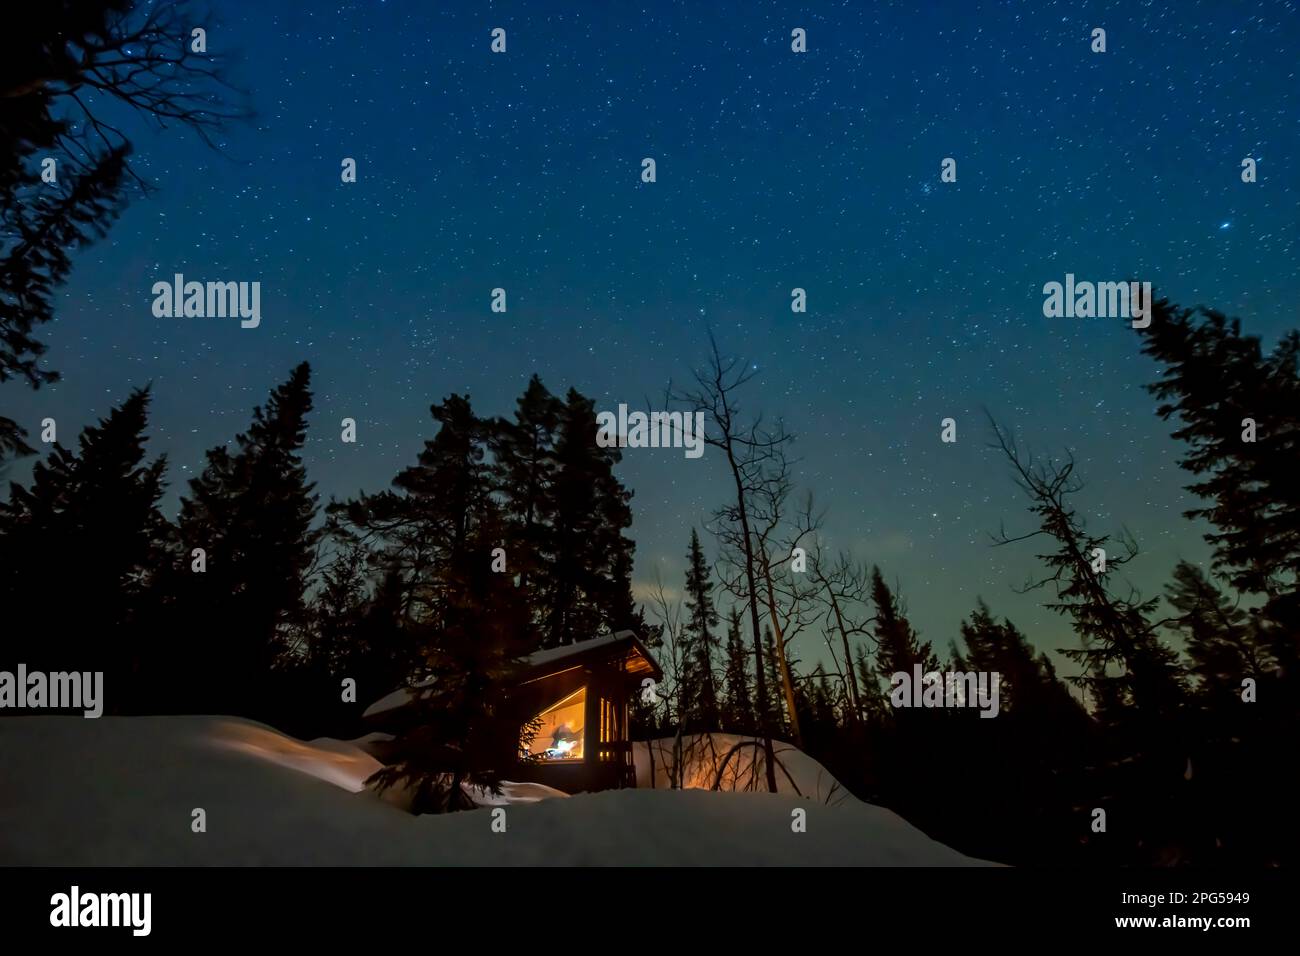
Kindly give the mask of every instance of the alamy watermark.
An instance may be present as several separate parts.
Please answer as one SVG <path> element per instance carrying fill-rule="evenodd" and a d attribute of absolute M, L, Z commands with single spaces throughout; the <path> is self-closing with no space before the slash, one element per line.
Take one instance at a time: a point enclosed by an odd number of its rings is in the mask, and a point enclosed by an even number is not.
<path fill-rule="evenodd" d="M 241 328 L 257 328 L 260 323 L 260 281 L 214 282 L 185 281 L 183 274 L 177 273 L 171 283 L 160 281 L 153 284 L 152 293 L 155 297 L 152 308 L 154 316 L 160 318 L 183 317 L 239 317 Z"/>
<path fill-rule="evenodd" d="M 628 411 L 627 404 L 619 404 L 617 413 L 603 410 L 595 416 L 598 428 L 596 439 L 598 447 L 657 448 L 684 448 L 686 459 L 699 459 L 704 451 L 704 412 L 657 412 Z"/>
<path fill-rule="evenodd" d="M 151 931 L 152 894 L 147 892 L 119 893 L 82 893 L 77 885 L 73 885 L 68 893 L 57 893 L 51 896 L 50 924 L 54 927 L 128 927 L 136 937 L 148 936 Z"/>
<path fill-rule="evenodd" d="M 28 671 L 26 665 L 19 663 L 15 672 L 0 671 L 0 709 L 82 710 L 85 718 L 99 718 L 103 712 L 103 672 L 54 672 Z"/>
<path fill-rule="evenodd" d="M 1043 285 L 1043 315 L 1048 318 L 1068 317 L 1128 318 L 1132 320 L 1132 328 L 1144 329 L 1150 325 L 1152 297 L 1151 282 L 1106 282 L 1076 281 L 1073 273 L 1067 273 L 1064 284 L 1052 280 Z"/>
<path fill-rule="evenodd" d="M 931 672 L 923 674 L 921 664 L 914 664 L 912 673 L 896 672 L 891 677 L 890 703 L 896 708 L 942 708 L 979 707 L 981 718 L 997 717 L 1000 706 L 1000 674 L 996 672 Z"/>

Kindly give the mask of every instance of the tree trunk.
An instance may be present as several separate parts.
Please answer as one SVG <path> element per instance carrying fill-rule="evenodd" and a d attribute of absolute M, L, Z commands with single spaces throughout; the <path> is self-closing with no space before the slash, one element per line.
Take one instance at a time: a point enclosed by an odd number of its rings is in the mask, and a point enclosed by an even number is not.
<path fill-rule="evenodd" d="M 754 571 L 754 558 L 743 484 L 728 435 L 726 446 L 728 462 L 731 468 L 736 487 L 738 512 L 743 538 L 745 566 L 756 668 L 756 693 L 760 710 L 759 721 L 763 739 L 766 775 L 769 792 L 777 792 L 774 751 L 772 744 L 763 652 L 757 600 L 758 596 Z"/>
<path fill-rule="evenodd" d="M 783 633 L 778 620 L 774 590 L 768 558 L 765 553 L 763 560 L 763 572 L 765 581 L 767 598 L 766 602 L 774 634 L 774 644 L 787 708 L 789 715 L 792 740 L 796 747 L 802 748 L 802 741 L 791 674 L 786 660 Z"/>
<path fill-rule="evenodd" d="M 827 586 L 827 591 L 842 641 L 845 657 L 844 667 L 850 692 L 850 710 L 852 722 L 857 723 L 861 718 L 861 701 L 848 640 L 838 602 L 833 590 Z"/>

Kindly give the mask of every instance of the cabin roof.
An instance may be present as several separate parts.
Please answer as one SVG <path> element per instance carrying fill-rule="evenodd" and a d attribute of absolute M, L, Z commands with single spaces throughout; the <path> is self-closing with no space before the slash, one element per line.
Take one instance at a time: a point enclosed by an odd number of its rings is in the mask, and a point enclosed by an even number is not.
<path fill-rule="evenodd" d="M 537 651 L 522 660 L 523 671 L 518 682 L 526 683 L 569 668 L 588 664 L 605 665 L 620 664 L 625 673 L 662 679 L 662 671 L 650 652 L 631 630 L 624 630 L 615 633 Z M 400 709 L 415 699 L 420 690 L 431 685 L 433 680 L 428 680 L 411 687 L 399 688 L 370 705 L 363 713 L 364 719 Z"/>
<path fill-rule="evenodd" d="M 623 630 L 618 632 L 535 652 L 524 659 L 524 681 L 534 679 L 559 669 L 560 665 L 573 666 L 579 663 L 596 662 L 610 664 L 621 661 L 627 674 L 647 675 L 658 679 L 662 678 L 662 671 L 648 650 L 631 630 Z"/>

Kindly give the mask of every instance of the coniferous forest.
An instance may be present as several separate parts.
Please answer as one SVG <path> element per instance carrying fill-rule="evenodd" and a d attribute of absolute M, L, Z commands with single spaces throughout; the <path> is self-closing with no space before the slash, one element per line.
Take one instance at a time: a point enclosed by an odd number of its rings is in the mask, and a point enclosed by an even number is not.
<path fill-rule="evenodd" d="M 905 596 L 867 556 L 825 553 L 815 545 L 817 525 L 795 500 L 796 475 L 769 453 L 771 437 L 745 445 L 743 496 L 722 501 L 710 529 L 722 558 L 716 568 L 706 559 L 699 529 L 682 529 L 687 566 L 679 607 L 632 600 L 633 494 L 617 479 L 618 449 L 597 448 L 592 402 L 572 389 L 560 399 L 534 376 L 521 392 L 513 419 L 480 419 L 467 396 L 452 394 L 430 407 L 430 438 L 386 490 L 322 504 L 299 456 L 312 406 L 311 368 L 301 363 L 252 410 L 249 428 L 208 452 L 205 470 L 187 483 L 174 517 L 159 510 L 168 462 L 147 453 L 151 390 L 138 387 L 66 446 L 56 443 L 0 509 L 7 655 L 35 669 L 102 669 L 110 714 L 223 713 L 252 717 L 303 738 L 360 734 L 359 708 L 339 698 L 339 674 L 373 696 L 407 683 L 443 676 L 436 727 L 422 728 L 410 774 L 446 773 L 425 744 L 457 742 L 467 773 L 491 774 L 512 751 L 514 726 L 492 728 L 493 696 L 520 657 L 597 634 L 633 629 L 668 665 L 661 701 L 636 700 L 634 734 L 643 739 L 719 731 L 787 740 L 820 761 L 857 796 L 892 808 L 953 847 L 1006 862 L 1165 865 L 1223 860 L 1281 866 L 1296 849 L 1288 809 L 1300 794 L 1293 765 L 1299 548 L 1291 476 L 1300 465 L 1293 440 L 1257 449 L 1232 440 L 1245 408 L 1293 409 L 1276 427 L 1298 429 L 1297 333 L 1269 352 L 1222 314 L 1161 303 L 1141 347 L 1163 370 L 1154 386 L 1212 528 L 1213 570 L 1183 562 L 1172 569 L 1163 595 L 1135 596 L 1094 570 L 1093 549 L 1110 545 L 1070 500 L 1082 481 L 1067 461 L 1031 461 L 1006 438 L 1007 480 L 1024 494 L 1019 522 L 1042 564 L 1043 602 L 1069 620 L 1080 644 L 1050 654 L 980 600 L 944 646 L 909 623 Z M 892 709 L 884 675 L 971 669 L 1001 674 L 1001 714 Z M 805 663 L 779 651 L 776 636 L 808 628 L 823 634 L 828 659 Z M 1125 824 L 1121 840 L 1080 836 L 1081 807 L 1112 807 Z M 78 601 L 62 601 L 69 555 L 103 556 L 77 566 Z M 746 557 L 736 518 L 744 505 L 756 516 Z M 492 549 L 504 546 L 514 574 L 492 573 Z M 754 641 L 747 583 L 753 566 L 759 634 Z M 807 571 L 792 571 L 796 542 L 805 545 Z M 950 780 L 963 780 L 961 800 L 952 801 Z"/>
<path fill-rule="evenodd" d="M 842 475 L 827 492 L 818 434 L 828 426 L 851 445 L 870 425 L 832 426 L 795 393 L 766 317 L 753 341 L 734 314 L 690 325 L 688 353 L 648 350 L 622 360 L 578 331 L 556 346 L 578 363 L 507 346 L 491 385 L 461 371 L 409 373 L 396 361 L 353 367 L 328 352 L 346 334 L 303 325 L 243 369 L 259 385 L 217 392 L 221 433 L 210 420 L 178 421 L 176 407 L 193 409 L 192 388 L 216 388 L 186 366 L 185 374 L 160 375 L 170 348 L 165 336 L 154 350 L 164 358 L 60 328 L 100 306 L 72 288 L 81 272 L 103 277 L 101 250 L 137 240 L 134 211 L 167 201 L 150 150 L 239 151 L 229 138 L 257 124 L 274 97 L 225 58 L 244 43 L 234 25 L 205 34 L 187 3 L 128 0 L 18 5 L 0 38 L 0 672 L 102 672 L 105 719 L 143 720 L 161 715 L 220 715 L 256 722 L 297 740 L 354 741 L 374 731 L 366 706 L 399 688 L 418 688 L 406 725 L 389 742 L 367 788 L 411 788 L 422 814 L 475 811 L 469 785 L 495 795 L 511 782 L 530 733 L 514 708 L 530 663 L 597 637 L 631 632 L 663 671 L 628 700 L 633 745 L 657 741 L 676 761 L 667 788 L 686 787 L 681 768 L 703 741 L 744 741 L 755 755 L 745 790 L 800 787 L 777 754 L 799 751 L 818 763 L 854 799 L 886 809 L 962 855 L 1021 867 L 1289 866 L 1298 862 L 1296 741 L 1300 740 L 1300 331 L 1156 268 L 1144 323 L 1127 315 L 1045 319 L 1031 297 L 1024 323 L 1080 322 L 1134 375 L 1127 425 L 1160 435 L 1123 465 L 1168 459 L 1182 486 L 1148 487 L 1138 523 L 1116 522 L 1089 494 L 1105 467 L 1073 447 L 1101 418 L 990 392 L 953 424 L 927 404 L 914 447 L 958 441 L 981 445 L 1000 492 L 981 516 L 997 516 L 960 532 L 1034 569 L 1027 581 L 933 570 L 922 586 L 864 531 L 905 508 L 903 483 L 884 496 L 857 492 Z M 139 314 L 110 321 L 221 327 L 225 363 L 246 362 L 269 327 L 275 335 L 271 293 L 263 290 L 257 329 L 226 318 L 151 317 L 141 294 L 206 261 L 191 249 L 173 263 L 142 247 L 131 279 Z M 406 381 L 384 479 L 343 491 L 354 472 L 330 471 L 371 424 L 361 379 Z M 671 443 L 687 421 L 703 421 L 700 459 L 624 435 L 602 440 L 603 416 L 620 405 L 678 417 L 654 434 Z M 991 699 L 917 707 L 894 675 L 996 675 Z M 703 509 L 663 509 L 679 477 L 633 486 L 630 456 L 671 455 Z M 661 393 L 614 392 L 574 368 L 650 368 Z M 40 410 L 87 378 L 112 379 L 80 422 Z M 480 291 L 483 324 L 528 307 L 525 278 Z M 946 631 L 916 623 L 949 586 L 974 594 L 963 617 Z M 1174 534 L 1202 549 L 1153 571 L 1145 543 Z M 680 188 L 644 176 L 655 146 L 628 145 L 633 185 Z M 1009 593 L 1060 626 L 1019 623 L 1003 609 Z M 323 183 L 360 147 L 322 145 Z M 171 451 L 191 425 L 210 445 L 198 460 Z M 527 56 L 527 18 L 521 12 L 503 56 Z M 713 161 L 662 150 L 657 174 Z M 363 291 L 339 307 L 366 313 L 365 323 L 398 320 L 370 311 Z M 766 13 L 783 56 L 794 24 Z M 368 176 L 397 176 L 377 155 L 361 160 Z M 1236 173 L 1236 152 L 1225 175 L 1238 189 L 1266 190 Z M 471 21 L 490 58 L 495 23 Z M 869 389 L 865 368 L 836 389 Z M 593 260 L 593 289 L 615 281 Z M 1272 152 L 1295 159 L 1294 133 Z M 1278 282 L 1295 289 L 1294 256 Z M 829 41 L 829 29 L 807 31 L 807 44 Z M 783 287 L 772 310 L 792 312 Z"/>

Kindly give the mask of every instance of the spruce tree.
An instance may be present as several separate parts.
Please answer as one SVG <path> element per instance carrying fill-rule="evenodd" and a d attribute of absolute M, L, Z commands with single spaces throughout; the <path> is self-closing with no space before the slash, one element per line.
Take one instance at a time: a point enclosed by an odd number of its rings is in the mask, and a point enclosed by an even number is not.
<path fill-rule="evenodd" d="M 518 400 L 513 420 L 499 419 L 492 424 L 493 480 L 509 530 L 508 553 L 510 570 L 519 577 L 519 587 L 533 614 L 540 615 L 542 582 L 539 577 L 546 559 L 551 528 L 548 523 L 549 501 L 554 493 L 556 470 L 555 445 L 563 404 L 548 391 L 537 376 L 533 374 L 525 391 Z"/>
<path fill-rule="evenodd" d="M 462 570 L 470 544 L 478 535 L 480 524 L 496 515 L 489 470 L 485 457 L 490 426 L 474 414 L 469 397 L 452 393 L 443 402 L 430 406 L 430 414 L 439 427 L 434 437 L 425 442 L 415 464 L 402 469 L 392 480 L 392 490 L 332 504 L 329 510 L 342 538 L 364 541 L 372 550 L 374 567 L 387 578 L 388 587 L 401 586 L 400 614 L 416 626 L 441 630 L 448 603 L 448 582 Z M 500 538 L 489 545 L 498 548 L 506 543 Z"/>
<path fill-rule="evenodd" d="M 998 621 L 981 598 L 973 613 L 959 625 L 965 654 L 954 648 L 951 665 L 954 669 L 999 675 L 999 715 L 1003 724 L 1022 723 L 1034 728 L 1033 738 L 1047 751 L 1049 741 L 1036 737 L 1039 730 L 1054 736 L 1059 751 L 1084 733 L 1085 712 L 1063 681 L 1059 679 L 1049 655 L 1035 651 L 1023 633 L 1009 620 Z M 1038 759 L 1043 754 L 1036 754 L 1024 760 Z"/>
<path fill-rule="evenodd" d="M 493 539 L 474 530 L 457 561 L 445 567 L 442 613 L 436 623 L 416 623 L 411 629 L 423 647 L 422 672 L 427 680 L 416 690 L 406 730 L 397 736 L 392 761 L 370 779 L 380 789 L 398 786 L 410 788 L 415 812 L 446 812 L 471 808 L 475 804 L 467 788 L 480 788 L 499 795 L 501 778 L 516 766 L 529 740 L 522 731 L 527 716 L 510 699 L 522 656 L 535 644 L 526 604 L 508 576 L 490 570 Z"/>
<path fill-rule="evenodd" d="M 960 624 L 965 653 L 954 648 L 951 669 L 999 676 L 997 718 L 983 719 L 988 703 L 985 698 L 966 701 L 972 706 L 953 713 L 944 723 L 939 757 L 946 768 L 971 784 L 961 811 L 968 821 L 981 821 L 971 843 L 983 853 L 1026 862 L 1048 862 L 1078 846 L 1069 830 L 1082 794 L 1095 792 L 1081 772 L 1095 762 L 1087 748 L 1094 726 L 1055 673 L 1047 655 L 1037 654 L 1019 630 L 1008 620 L 998 621 L 981 599 L 972 614 Z"/>
<path fill-rule="evenodd" d="M 888 680 L 896 673 L 906 673 L 911 680 L 914 665 L 921 664 L 923 674 L 936 670 L 939 665 L 930 643 L 921 640 L 903 612 L 899 601 L 885 582 L 878 567 L 873 566 L 871 574 L 871 599 L 875 609 L 873 635 L 878 645 L 876 667 L 881 676 Z"/>
<path fill-rule="evenodd" d="M 634 543 L 622 533 L 631 525 L 630 493 L 612 472 L 622 457 L 618 448 L 600 448 L 595 442 L 596 426 L 593 402 L 570 388 L 561 412 L 555 454 L 557 468 L 546 512 L 548 527 L 541 622 L 544 646 L 552 647 L 627 628 L 641 633 L 644 624 L 631 596 L 631 574 Z"/>
<path fill-rule="evenodd" d="M 1201 798 L 1191 817 L 1201 832 L 1214 839 L 1213 858 L 1276 865 L 1296 852 L 1294 826 L 1279 833 L 1275 821 L 1289 819 L 1300 792 L 1291 755 L 1300 729 L 1295 705 L 1274 655 L 1273 622 L 1255 608 L 1248 610 L 1217 587 L 1199 567 L 1180 561 L 1165 596 L 1178 615 L 1167 626 L 1183 636 L 1196 683 L 1193 689 L 1197 788 Z M 1247 704 L 1245 688 L 1253 685 L 1252 701 Z"/>
<path fill-rule="evenodd" d="M 28 489 L 13 482 L 8 503 L 0 504 L 0 605 L 6 609 L 5 656 L 34 670 L 106 670 L 108 705 L 114 711 L 133 707 L 134 677 L 145 650 L 141 628 L 145 621 L 152 582 L 170 536 L 170 528 L 157 507 L 164 491 L 165 456 L 146 463 L 145 435 L 151 391 L 139 388 L 95 425 L 82 430 L 75 451 L 56 442 L 46 460 L 37 463 Z M 57 627 L 51 628 L 48 614 L 57 613 Z"/>
<path fill-rule="evenodd" d="M 358 681 L 359 700 L 372 700 L 408 682 L 419 670 L 423 655 L 406 614 L 407 587 L 399 569 L 391 567 L 378 578 L 369 597 L 359 612 L 340 666 Z"/>
<path fill-rule="evenodd" d="M 685 601 L 686 619 L 683 629 L 683 653 L 686 660 L 685 677 L 689 689 L 687 722 L 704 731 L 716 730 L 720 727 L 719 698 L 714 670 L 714 656 L 718 641 L 713 632 L 720 619 L 713 602 L 712 592 L 714 587 L 696 530 L 692 528 L 685 583 Z"/>
<path fill-rule="evenodd" d="M 366 559 L 366 550 L 358 542 L 352 541 L 343 546 L 320 574 L 320 586 L 312 602 L 307 645 L 302 656 L 304 665 L 311 671 L 328 675 L 350 672 L 359 620 L 365 608 L 368 589 Z"/>
<path fill-rule="evenodd" d="M 449 568 L 456 574 L 464 560 L 476 525 L 491 508 L 489 474 L 485 461 L 487 425 L 474 414 L 468 396 L 452 394 L 442 404 L 431 407 L 431 414 L 440 427 L 435 438 L 427 442 L 415 465 L 405 469 L 394 478 L 393 486 L 406 495 L 407 513 L 404 517 L 422 524 L 435 545 L 431 568 L 436 578 Z"/>
<path fill-rule="evenodd" d="M 206 469 L 190 483 L 189 493 L 181 500 L 180 533 L 184 550 L 181 560 L 192 567 L 193 549 L 203 549 L 206 570 L 182 575 L 181 624 L 203 636 L 195 644 L 200 656 L 195 677 L 204 695 L 203 705 L 237 708 L 244 713 L 267 706 L 271 671 L 283 649 L 282 638 L 286 626 L 301 626 L 306 616 L 307 574 L 314 561 L 317 533 L 311 529 L 318 503 L 301 458 L 311 401 L 309 365 L 302 363 L 271 393 L 266 405 L 255 408 L 251 428 L 235 437 L 235 449 L 220 445 L 208 451 Z"/>
<path fill-rule="evenodd" d="M 1197 679 L 1197 692 L 1208 703 L 1218 706 L 1234 704 L 1239 699 L 1244 678 L 1252 678 L 1258 683 L 1271 681 L 1277 664 L 1255 618 L 1221 591 L 1196 565 L 1180 560 L 1174 571 L 1173 580 L 1167 587 L 1166 600 L 1180 615 L 1169 626 L 1184 637 L 1186 651 L 1192 663 L 1191 672 Z"/>
<path fill-rule="evenodd" d="M 820 662 L 805 681 L 801 682 L 798 687 L 801 708 L 807 722 L 807 736 L 809 743 L 823 745 L 832 741 L 839 722 L 836 706 L 836 693 L 823 666 Z"/>
<path fill-rule="evenodd" d="M 23 183 L 32 193 L 21 203 L 14 198 L 16 182 L 6 185 L 0 168 L 0 199 L 6 200 L 3 216 L 6 236 L 0 242 L 0 383 L 19 378 L 35 389 L 58 380 L 58 374 L 40 366 L 47 347 L 34 336 L 37 327 L 53 319 L 55 290 L 65 282 L 71 270 L 71 254 L 102 236 L 122 208 L 122 188 L 128 147 L 120 147 L 96 157 L 90 168 L 66 171 L 63 187 L 52 195 L 33 187 L 41 185 L 33 173 Z M 0 461 L 10 455 L 32 454 L 32 448 L 25 443 L 25 430 L 10 419 L 0 416 Z M 9 104 L 1 95 L 0 104 Z"/>
<path fill-rule="evenodd" d="M 1070 679 L 1088 692 L 1098 718 L 1113 725 L 1130 721 L 1137 714 L 1154 729 L 1155 722 L 1173 715 L 1185 702 L 1186 682 L 1176 654 L 1159 640 L 1149 619 L 1158 602 L 1118 587 L 1116 572 L 1137 555 L 1136 543 L 1125 537 L 1116 549 L 1107 535 L 1090 534 L 1070 499 L 1083 487 L 1074 472 L 1073 459 L 1061 464 L 1028 460 L 1015 443 L 994 424 L 997 447 L 1005 454 L 1039 524 L 1035 532 L 1055 549 L 1038 555 L 1047 573 L 1031 585 L 1036 588 L 1050 587 L 1055 598 L 1044 605 L 1069 620 L 1082 646 L 1060 652 L 1081 666 L 1081 673 Z"/>
<path fill-rule="evenodd" d="M 1186 487 L 1205 502 L 1185 513 L 1191 518 L 1203 518 L 1213 526 L 1205 537 L 1214 549 L 1214 567 L 1236 591 L 1264 598 L 1255 624 L 1264 634 L 1283 681 L 1293 683 L 1300 678 L 1300 520 L 1300 360 L 1300 331 L 1286 332 L 1267 355 L 1258 336 L 1243 335 L 1239 321 L 1207 308 L 1185 309 L 1161 300 L 1154 305 L 1151 323 L 1142 332 L 1145 352 L 1162 367 L 1162 377 L 1147 387 L 1160 401 L 1158 415 L 1179 422 L 1172 435 L 1188 447 L 1180 465 L 1196 479 Z"/>
<path fill-rule="evenodd" d="M 1267 356 L 1258 337 L 1241 334 L 1240 322 L 1208 308 L 1184 309 L 1162 301 L 1155 304 L 1151 324 L 1142 331 L 1145 352 L 1164 368 L 1161 379 L 1147 387 L 1161 402 L 1156 412 L 1163 418 L 1179 420 L 1173 437 L 1189 446 L 1180 464 L 1197 479 L 1187 488 L 1207 503 L 1188 512 L 1189 517 L 1206 519 L 1215 527 L 1205 538 L 1214 547 L 1216 567 L 1226 572 L 1235 588 L 1267 597 L 1270 613 L 1294 631 L 1300 620 L 1300 486 L 1300 463 L 1300 331 L 1287 332 Z"/>
<path fill-rule="evenodd" d="M 689 688 L 689 712 L 687 721 L 707 732 L 718 730 L 720 723 L 718 703 L 718 682 L 714 673 L 714 655 L 719 639 L 713 635 L 719 619 L 712 595 L 714 588 L 703 549 L 699 545 L 699 537 L 693 527 L 690 531 L 690 548 L 686 553 L 685 625 L 682 629 L 682 653 L 686 659 L 686 682 Z"/>
<path fill-rule="evenodd" d="M 862 721 L 871 724 L 880 722 L 887 717 L 890 705 L 879 675 L 872 663 L 865 647 L 857 647 L 854 663 L 862 710 Z"/>
<path fill-rule="evenodd" d="M 1054 667 L 1046 655 L 1036 653 L 1026 638 L 1011 621 L 996 621 L 985 602 L 981 598 L 969 619 L 961 622 L 960 631 L 966 650 L 964 655 L 954 649 L 953 665 L 956 669 L 999 674 L 1000 711 L 1014 713 L 1023 710 L 1036 713 L 1038 717 L 1046 717 L 1051 709 L 1074 709 L 1073 702 L 1064 686 L 1056 679 Z"/>
<path fill-rule="evenodd" d="M 1101 730 L 1102 751 L 1094 785 L 1115 797 L 1114 808 L 1123 821 L 1124 832 L 1112 831 L 1102 852 L 1134 853 L 1144 844 L 1143 852 L 1181 852 L 1171 810 L 1185 802 L 1184 772 L 1190 744 L 1186 675 L 1177 654 L 1159 639 L 1151 619 L 1158 601 L 1142 599 L 1132 588 L 1124 586 L 1117 572 L 1138 554 L 1136 544 L 1126 537 L 1116 549 L 1107 536 L 1089 533 L 1071 498 L 1082 486 L 1074 471 L 1074 461 L 1034 463 L 994 424 L 997 445 L 1007 457 L 1038 525 L 1031 536 L 1043 538 L 1048 547 L 1037 556 L 1047 571 L 1030 586 L 1051 589 L 1045 606 L 1069 620 L 1081 646 L 1061 650 L 1081 671 L 1068 679 L 1087 692 L 1090 709 Z"/>
<path fill-rule="evenodd" d="M 733 604 L 727 617 L 726 655 L 724 676 L 725 694 L 724 710 L 729 730 L 752 734 L 756 729 L 752 699 L 750 674 L 751 656 L 744 642 L 742 613 L 739 606 Z"/>

